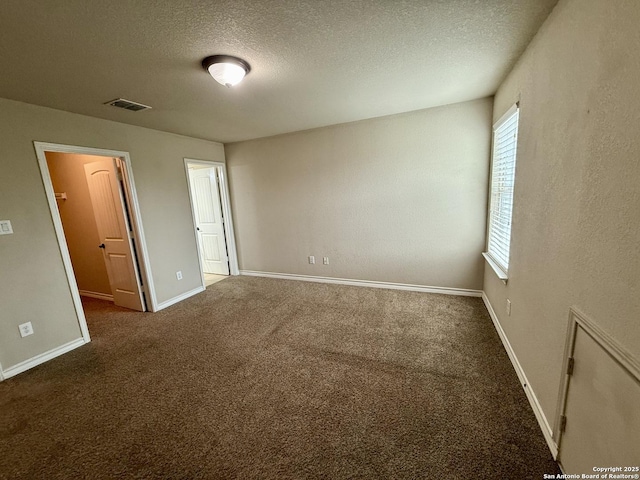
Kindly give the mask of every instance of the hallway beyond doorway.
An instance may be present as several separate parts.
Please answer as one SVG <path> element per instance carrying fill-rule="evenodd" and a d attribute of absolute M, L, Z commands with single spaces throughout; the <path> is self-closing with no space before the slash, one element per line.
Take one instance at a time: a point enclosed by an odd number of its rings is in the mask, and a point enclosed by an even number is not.
<path fill-rule="evenodd" d="M 225 275 L 209 274 L 211 273 L 204 273 L 203 276 L 204 274 L 205 287 L 207 287 L 227 278 L 229 277 Z"/>

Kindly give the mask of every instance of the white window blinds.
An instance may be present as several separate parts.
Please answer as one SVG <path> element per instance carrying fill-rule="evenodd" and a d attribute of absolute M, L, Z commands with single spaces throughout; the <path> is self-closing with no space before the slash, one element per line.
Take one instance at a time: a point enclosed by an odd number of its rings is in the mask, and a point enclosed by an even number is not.
<path fill-rule="evenodd" d="M 509 266 L 509 259 L 513 200 L 515 173 L 519 111 L 516 103 L 494 126 L 493 133 L 493 145 L 491 179 L 488 244 L 488 254 L 506 276 Z"/>

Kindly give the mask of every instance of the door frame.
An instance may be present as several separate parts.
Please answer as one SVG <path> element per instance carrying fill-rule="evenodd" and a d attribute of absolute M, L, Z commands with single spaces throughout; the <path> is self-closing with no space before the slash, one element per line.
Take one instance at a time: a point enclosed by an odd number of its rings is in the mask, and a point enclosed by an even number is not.
<path fill-rule="evenodd" d="M 194 164 L 216 168 L 220 177 L 219 188 L 220 192 L 223 221 L 229 264 L 230 275 L 239 275 L 239 270 L 233 225 L 228 184 L 227 179 L 226 164 L 222 162 L 201 160 L 189 158 L 184 158 L 184 166 L 192 217 L 194 235 L 198 257 L 198 261 L 200 269 L 202 285 L 204 289 L 205 284 L 200 246 L 197 235 L 198 235 L 193 200 L 189 171 L 189 164 Z"/>
<path fill-rule="evenodd" d="M 566 415 L 567 402 L 571 378 L 569 371 L 569 358 L 573 358 L 577 333 L 579 328 L 587 335 L 607 354 L 611 357 L 614 362 L 632 376 L 636 381 L 640 381 L 640 361 L 632 355 L 615 339 L 582 312 L 575 307 L 570 307 L 569 317 L 563 362 L 557 410 L 555 429 L 556 444 L 558 448 L 558 454 L 555 459 L 561 464 L 562 460 L 562 444 L 563 432 L 561 426 L 561 418 Z"/>
<path fill-rule="evenodd" d="M 150 305 L 146 305 L 147 309 L 153 312 L 157 311 L 157 303 L 146 242 L 142 225 L 140 220 L 141 215 L 133 175 L 130 156 L 128 152 L 104 149 L 34 141 L 35 150 L 49 208 L 53 222 L 57 240 L 62 258 L 66 275 L 83 338 L 86 342 L 90 342 L 90 337 L 73 268 L 60 214 L 57 205 L 53 186 L 45 154 L 47 152 L 88 155 L 119 158 L 124 167 L 123 174 L 124 193 L 127 198 L 131 212 L 131 220 L 135 244 L 140 275 L 144 285 L 145 298 Z"/>

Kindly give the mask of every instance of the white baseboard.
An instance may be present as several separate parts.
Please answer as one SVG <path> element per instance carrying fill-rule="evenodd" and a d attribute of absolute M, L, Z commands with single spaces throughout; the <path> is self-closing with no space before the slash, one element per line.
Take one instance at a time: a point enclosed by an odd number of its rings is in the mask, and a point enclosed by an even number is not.
<path fill-rule="evenodd" d="M 159 311 L 170 306 L 180 302 L 192 296 L 205 291 L 205 286 L 200 286 L 192 290 L 184 293 L 157 305 L 155 312 Z"/>
<path fill-rule="evenodd" d="M 538 422 L 546 441 L 554 459 L 556 459 L 558 454 L 558 446 L 553 437 L 553 431 L 529 382 L 516 356 L 493 308 L 486 294 L 483 291 L 482 298 L 489 313 L 495 328 L 500 338 L 523 388 Z"/>
<path fill-rule="evenodd" d="M 84 290 L 79 290 L 79 294 L 86 297 L 109 301 L 114 302 L 113 295 L 101 293 L 99 292 L 95 292 Z"/>
<path fill-rule="evenodd" d="M 245 270 L 240 270 L 241 275 L 273 278 L 303 281 L 332 284 L 377 288 L 391 289 L 431 293 L 465 296 L 482 297 L 482 291 L 478 290 L 449 288 L 450 287 L 438 287 L 418 285 L 361 280 L 326 277 L 311 276 L 295 274 L 290 274 Z"/>
<path fill-rule="evenodd" d="M 2 377 L 5 379 L 12 377 L 25 371 L 59 356 L 85 344 L 84 338 L 80 338 L 61 346 L 22 362 L 8 368 L 2 372 Z"/>

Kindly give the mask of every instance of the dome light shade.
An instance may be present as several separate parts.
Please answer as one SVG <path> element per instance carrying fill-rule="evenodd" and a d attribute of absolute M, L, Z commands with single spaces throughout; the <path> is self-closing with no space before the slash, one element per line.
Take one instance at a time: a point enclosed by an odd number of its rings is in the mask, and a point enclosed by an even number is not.
<path fill-rule="evenodd" d="M 203 67 L 207 70 L 216 81 L 222 85 L 229 87 L 236 85 L 241 81 L 250 70 L 249 64 L 245 61 L 236 57 L 224 55 L 216 55 L 205 58 L 202 62 Z"/>

